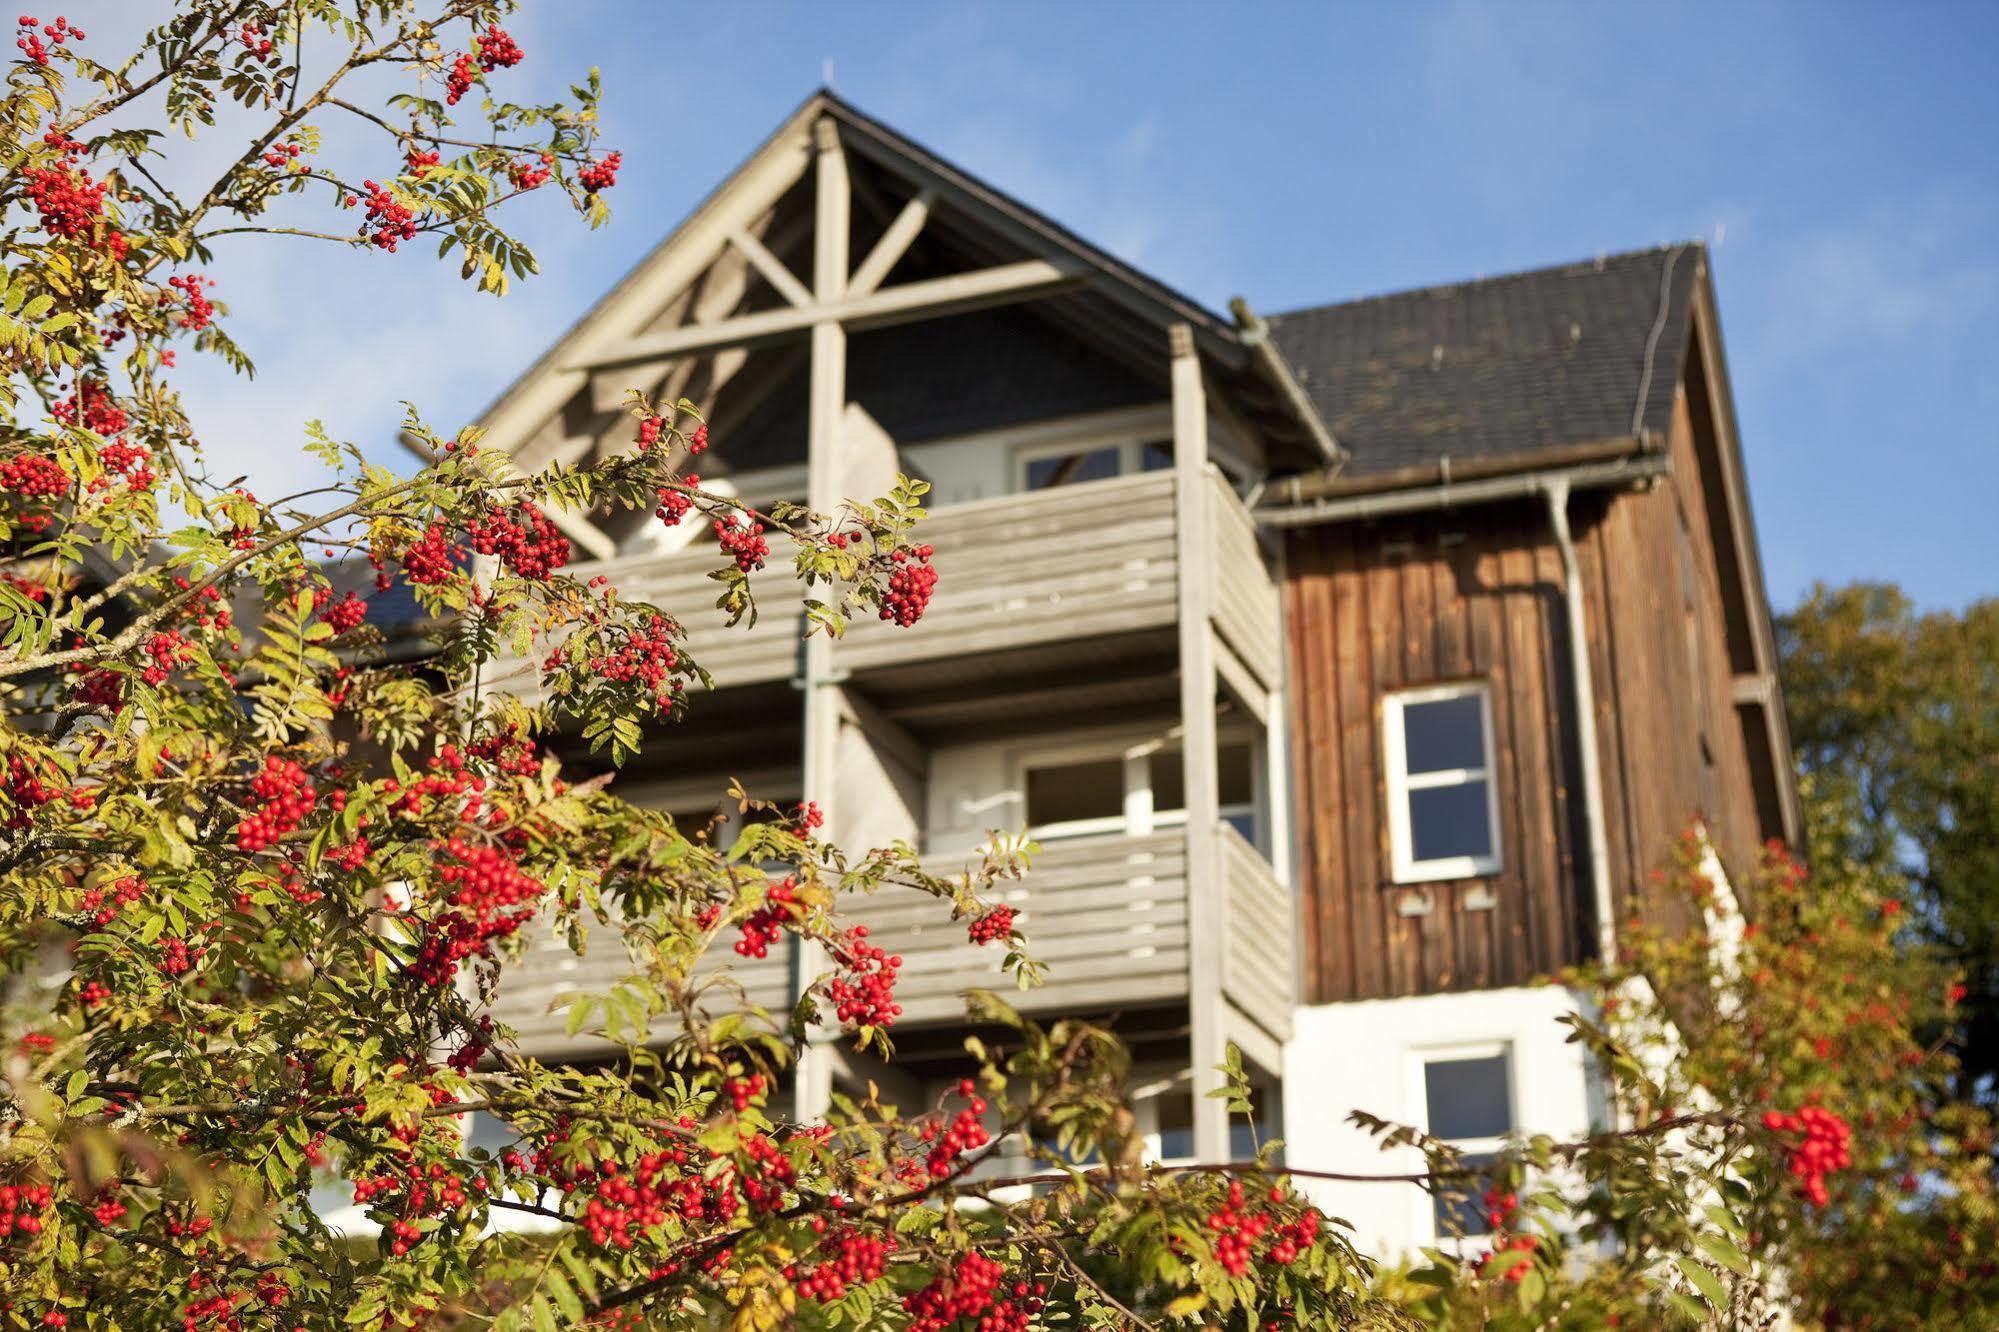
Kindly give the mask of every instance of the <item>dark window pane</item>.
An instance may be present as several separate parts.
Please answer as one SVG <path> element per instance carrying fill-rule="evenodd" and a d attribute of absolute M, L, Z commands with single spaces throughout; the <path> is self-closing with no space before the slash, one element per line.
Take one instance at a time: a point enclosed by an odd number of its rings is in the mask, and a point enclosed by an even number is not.
<path fill-rule="evenodd" d="M 1233 743 L 1218 746 L 1218 803 L 1222 806 L 1251 804 L 1255 800 L 1251 750 L 1248 744 Z M 1149 758 L 1149 777 L 1155 812 L 1184 810 L 1185 796 L 1182 750 L 1176 745 L 1155 750 Z"/>
<path fill-rule="evenodd" d="M 1234 828 L 1252 846 L 1256 846 L 1256 819 L 1253 811 L 1247 810 L 1224 815 L 1224 821 Z"/>
<path fill-rule="evenodd" d="M 1451 1141 L 1505 1136 L 1512 1128 L 1507 1059 L 1502 1055 L 1480 1058 L 1436 1060 L 1425 1064 L 1426 1099 L 1429 1135 Z"/>
<path fill-rule="evenodd" d="M 1026 782 L 1027 821 L 1032 826 L 1094 818 L 1119 817 L 1123 812 L 1124 785 L 1122 760 L 1114 758 L 1028 770 Z"/>
<path fill-rule="evenodd" d="M 1170 441 L 1147 442 L 1141 446 L 1140 457 L 1140 469 L 1146 472 L 1169 469 L 1173 466 L 1173 453 Z"/>
<path fill-rule="evenodd" d="M 1457 857 L 1485 857 L 1493 854 L 1486 781 L 1480 780 L 1456 785 L 1411 790 L 1409 796 L 1412 858 L 1419 862 Z"/>
<path fill-rule="evenodd" d="M 1433 1194 L 1432 1203 L 1436 1233 L 1441 1237 L 1473 1237 L 1490 1233 L 1489 1210 L 1483 1200 L 1484 1193 L 1491 1187 L 1489 1180 L 1478 1177 L 1467 1177 L 1440 1184 L 1438 1193 Z M 1495 1157 L 1479 1155 L 1463 1157 L 1462 1164 L 1468 1168 L 1475 1168 L 1493 1163 Z"/>
<path fill-rule="evenodd" d="M 1474 694 L 1405 705 L 1402 710 L 1407 772 L 1417 774 L 1442 770 L 1481 769 L 1485 766 L 1483 727 L 1483 695 Z"/>
<path fill-rule="evenodd" d="M 1185 793 L 1182 749 L 1175 746 L 1156 750 L 1149 756 L 1149 778 L 1154 812 L 1185 810 Z"/>
<path fill-rule="evenodd" d="M 1252 804 L 1254 800 L 1254 784 L 1251 749 L 1248 744 L 1225 744 L 1218 747 L 1219 804 L 1224 806 Z"/>
<path fill-rule="evenodd" d="M 1029 491 L 1078 482 L 1113 477 L 1120 473 L 1120 455 L 1118 447 L 1113 446 L 1082 453 L 1042 457 L 1029 460 L 1026 465 L 1026 484 Z"/>

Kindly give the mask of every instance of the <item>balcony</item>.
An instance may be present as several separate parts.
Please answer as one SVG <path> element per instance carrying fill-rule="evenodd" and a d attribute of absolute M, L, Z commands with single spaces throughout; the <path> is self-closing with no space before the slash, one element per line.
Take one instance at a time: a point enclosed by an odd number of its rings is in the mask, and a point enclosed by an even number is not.
<path fill-rule="evenodd" d="M 1106 641 L 1151 635 L 1168 654 L 1179 612 L 1181 552 L 1188 535 L 1178 511 L 1174 473 L 1154 472 L 941 507 L 917 528 L 919 539 L 935 547 L 940 579 L 925 618 L 908 630 L 869 620 L 855 622 L 833 651 L 834 669 L 888 690 L 901 678 L 936 679 L 935 664 L 947 658 L 991 663 L 1036 653 L 1048 664 L 1100 654 Z M 579 564 L 569 571 L 579 580 L 607 575 L 626 598 L 653 603 L 681 618 L 693 657 L 725 688 L 789 679 L 797 674 L 803 620 L 784 568 L 772 568 L 752 580 L 760 599 L 758 621 L 729 627 L 713 605 L 720 586 L 707 577 L 721 557 L 704 541 L 697 549 Z M 1208 467 L 1205 491 L 1214 550 L 1200 561 L 1221 639 L 1266 687 L 1281 674 L 1281 616 L 1278 587 L 1262 557 L 1251 518 L 1218 469 Z M 964 684 L 981 678 L 976 664 Z"/>
<path fill-rule="evenodd" d="M 1187 830 L 1179 828 L 1135 836 L 1119 834 L 1068 839 L 1046 845 L 1024 880 L 1007 885 L 1000 899 L 1015 908 L 1032 956 L 1047 967 L 1042 986 L 1021 992 L 1001 970 L 1002 949 L 968 944 L 963 921 L 950 921 L 947 904 L 906 891 L 846 900 L 842 909 L 855 921 L 867 923 L 874 943 L 904 958 L 896 993 L 904 1009 L 899 1029 L 955 1024 L 963 1019 L 965 991 L 991 988 L 1024 1014 L 1040 1017 L 1185 1005 L 1192 994 L 1189 937 L 1193 890 L 1187 877 Z M 1294 998 L 1296 933 L 1291 898 L 1260 854 L 1230 825 L 1220 825 L 1224 997 L 1278 1040 L 1288 1039 Z M 591 950 L 579 957 L 549 931 L 539 931 L 522 959 L 508 968 L 495 1015 L 520 1031 L 522 1052 L 543 1058 L 577 1058 L 602 1042 L 566 1036 L 567 995 L 606 992 L 636 968 L 614 931 L 593 930 Z M 769 959 L 747 962 L 725 952 L 718 956 L 754 1002 L 780 1017 L 794 1001 L 788 952 L 774 951 Z M 926 866 L 940 875 L 960 869 L 963 857 Z"/>
<path fill-rule="evenodd" d="M 964 922 L 952 922 L 933 899 L 911 897 L 853 904 L 852 913 L 870 925 L 873 942 L 904 959 L 897 989 L 905 1026 L 956 1021 L 964 1015 L 963 994 L 973 988 L 993 989 L 1021 1012 L 1036 1016 L 1111 1011 L 1187 1002 L 1192 992 L 1190 936 L 1193 899 L 1202 889 L 1189 883 L 1184 827 L 1142 835 L 1113 834 L 1047 843 L 1024 880 L 1007 886 L 1001 900 L 1014 907 L 1031 956 L 1047 966 L 1042 986 L 1019 992 L 1001 971 L 1002 951 L 995 946 L 975 947 L 966 941 Z M 1231 825 L 1220 824 L 1222 917 L 1224 937 L 1223 996 L 1279 1039 L 1288 1038 L 1293 1004 L 1296 935 L 1291 899 L 1266 861 Z M 941 875 L 962 867 L 956 860 L 927 867 Z"/>

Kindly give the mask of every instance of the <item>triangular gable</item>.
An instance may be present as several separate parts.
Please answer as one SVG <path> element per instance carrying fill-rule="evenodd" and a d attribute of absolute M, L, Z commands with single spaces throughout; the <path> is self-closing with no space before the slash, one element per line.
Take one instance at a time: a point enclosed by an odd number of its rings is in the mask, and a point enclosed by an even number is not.
<path fill-rule="evenodd" d="M 1140 272 L 822 90 L 809 98 L 638 265 L 596 303 L 481 415 L 487 444 L 531 466 L 587 453 L 628 385 L 682 391 L 661 379 L 669 366 L 704 361 L 710 386 L 755 362 L 760 349 L 793 342 L 830 311 L 857 330 L 1033 298 L 1056 318 L 1131 354 L 1162 357 L 1169 327 L 1187 325 L 1223 390 L 1310 466 L 1335 460 L 1338 452 L 1313 411 L 1285 398 L 1282 362 L 1218 314 Z M 855 248 L 837 306 L 829 306 L 783 254 L 804 248 L 804 267 L 812 267 L 815 225 L 810 213 L 817 136 L 831 133 L 855 168 L 856 182 L 893 180 L 899 185 L 871 227 L 855 227 Z M 968 268 L 918 281 L 903 280 L 914 255 L 925 246 L 952 248 Z M 779 374 L 770 357 L 755 374 Z"/>

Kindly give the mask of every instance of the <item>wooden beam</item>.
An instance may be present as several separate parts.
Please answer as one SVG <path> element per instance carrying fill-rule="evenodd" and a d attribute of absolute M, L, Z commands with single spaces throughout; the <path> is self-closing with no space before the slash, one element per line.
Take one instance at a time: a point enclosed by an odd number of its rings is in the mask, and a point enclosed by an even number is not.
<path fill-rule="evenodd" d="M 746 257 L 754 268 L 794 307 L 804 307 L 813 304 L 813 295 L 785 264 L 746 229 L 739 228 L 729 236 L 730 244 Z"/>
<path fill-rule="evenodd" d="M 1222 1085 L 1217 1067 L 1225 1059 L 1228 1026 L 1224 998 L 1223 958 L 1227 940 L 1226 897 L 1220 871 L 1216 701 L 1216 637 L 1212 622 L 1213 571 L 1215 550 L 1207 476 L 1207 402 L 1200 358 L 1191 326 L 1176 323 L 1169 331 L 1177 536 L 1178 620 L 1183 776 L 1187 839 L 1191 1067 L 1194 1085 L 1194 1155 L 1202 1161 L 1226 1160 L 1229 1148 L 1228 1119 L 1223 1103 L 1206 1095 Z"/>
<path fill-rule="evenodd" d="M 730 232 L 766 211 L 803 176 L 812 161 L 808 142 L 798 128 L 788 127 L 724 185 L 608 295 L 597 303 L 551 351 L 480 416 L 487 431 L 481 446 L 511 453 L 588 382 L 581 365 L 641 328 L 709 266 Z"/>
<path fill-rule="evenodd" d="M 875 291 L 921 232 L 927 221 L 935 196 L 934 190 L 924 189 L 909 201 L 887 228 L 849 280 L 848 293 L 854 296 L 865 296 Z"/>
<path fill-rule="evenodd" d="M 621 368 L 725 346 L 753 346 L 781 340 L 828 321 L 858 331 L 1037 298 L 1084 281 L 1090 270 L 1080 263 L 1031 260 L 882 289 L 864 296 L 818 300 L 811 306 L 766 311 L 632 339 L 619 348 L 576 360 L 571 368 L 594 371 Z"/>
<path fill-rule="evenodd" d="M 811 356 L 808 395 L 808 506 L 823 513 L 837 503 L 834 463 L 846 397 L 846 330 L 824 311 L 838 304 L 847 280 L 852 194 L 837 123 L 823 116 L 813 124 L 816 186 L 814 234 L 813 301 L 809 307 L 780 313 L 809 316 Z M 841 688 L 833 676 L 829 635 L 817 632 L 805 640 L 803 655 L 803 723 L 802 746 L 804 798 L 821 806 L 831 838 L 844 835 L 835 782 L 841 718 Z M 830 1104 L 832 1076 L 826 1065 L 830 1048 L 821 1031 L 801 1051 L 793 1111 L 803 1123 L 823 1118 Z M 794 995 L 826 959 L 823 950 L 800 939 L 795 951 Z"/>

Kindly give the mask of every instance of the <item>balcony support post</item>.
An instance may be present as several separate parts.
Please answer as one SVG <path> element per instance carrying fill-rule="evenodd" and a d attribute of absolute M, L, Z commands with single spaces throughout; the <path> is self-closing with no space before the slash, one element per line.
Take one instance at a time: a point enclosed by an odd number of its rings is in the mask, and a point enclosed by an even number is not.
<path fill-rule="evenodd" d="M 827 512 L 837 506 L 837 450 L 846 401 L 846 331 L 837 318 L 824 317 L 811 324 L 809 373 L 807 503 L 814 511 Z M 802 775 L 805 800 L 818 804 L 826 819 L 826 831 L 837 839 L 842 826 L 836 803 L 837 752 L 842 724 L 841 688 L 833 671 L 830 638 L 819 632 L 804 641 L 802 677 L 803 699 Z M 849 271 L 850 180 L 836 122 L 825 116 L 814 124 L 816 188 L 813 295 L 820 310 L 834 306 L 845 292 Z M 801 1053 L 795 1081 L 794 1109 L 801 1122 L 821 1120 L 830 1106 L 832 1049 L 814 1040 Z M 819 949 L 794 943 L 794 998 L 810 976 L 824 969 Z"/>
<path fill-rule="evenodd" d="M 1230 1140 L 1226 1105 L 1206 1094 L 1223 1084 L 1217 1068 L 1226 1057 L 1227 1015 L 1223 997 L 1223 961 L 1227 935 L 1217 827 L 1219 816 L 1216 709 L 1217 668 L 1212 613 L 1215 543 L 1207 471 L 1207 403 L 1201 363 L 1190 325 L 1172 326 L 1169 337 L 1178 552 L 1178 639 L 1189 906 L 1189 990 L 1194 1151 L 1200 1161 L 1226 1160 Z"/>

